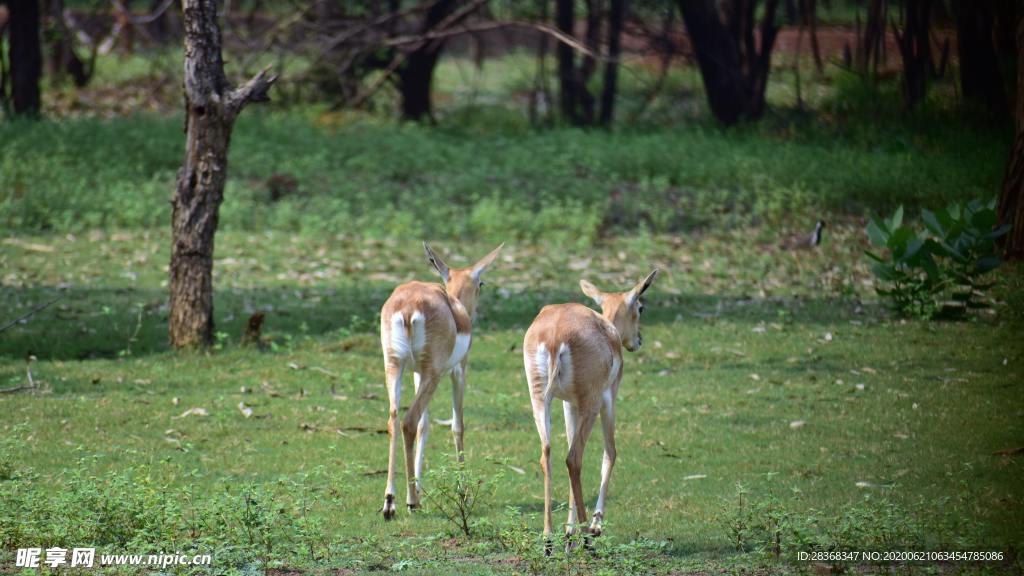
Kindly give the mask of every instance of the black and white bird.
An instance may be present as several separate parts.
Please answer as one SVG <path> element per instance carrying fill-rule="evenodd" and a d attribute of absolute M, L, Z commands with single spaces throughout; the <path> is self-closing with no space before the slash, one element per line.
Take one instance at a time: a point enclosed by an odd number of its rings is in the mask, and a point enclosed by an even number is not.
<path fill-rule="evenodd" d="M 815 228 L 810 238 L 810 242 L 809 243 L 811 247 L 816 247 L 820 245 L 822 238 L 823 231 L 827 224 L 822 220 L 818 220 L 816 223 Z"/>
<path fill-rule="evenodd" d="M 779 244 L 780 248 L 791 250 L 801 250 L 817 248 L 821 243 L 823 235 L 823 231 L 826 226 L 825 220 L 818 220 L 813 231 L 809 236 L 802 234 L 790 237 Z"/>

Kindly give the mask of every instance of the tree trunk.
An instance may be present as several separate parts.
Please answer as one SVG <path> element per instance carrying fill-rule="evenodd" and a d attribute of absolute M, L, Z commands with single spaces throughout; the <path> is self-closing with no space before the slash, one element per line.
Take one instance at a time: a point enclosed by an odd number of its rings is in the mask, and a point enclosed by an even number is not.
<path fill-rule="evenodd" d="M 172 206 L 172 250 L 170 266 L 170 300 L 169 333 L 171 345 L 178 348 L 205 346 L 211 343 L 214 330 L 212 276 L 214 240 L 227 172 L 227 158 L 233 124 L 238 114 L 247 103 L 268 101 L 267 92 L 275 79 L 263 70 L 244 85 L 232 90 L 224 74 L 220 32 L 217 22 L 216 0 L 185 0 L 183 4 L 185 35 L 185 69 L 186 145 L 183 165 L 178 174 Z"/>
<path fill-rule="evenodd" d="M 560 91 L 560 104 L 563 116 L 574 124 L 578 122 L 578 118 L 576 104 L 578 100 L 574 53 L 572 47 L 559 41 L 556 50 Z M 556 26 L 558 30 L 570 36 L 574 36 L 574 0 L 556 0 Z"/>
<path fill-rule="evenodd" d="M 743 90 L 743 82 L 737 45 L 721 21 L 713 0 L 677 0 L 697 59 L 712 112 L 719 121 L 727 125 L 733 124 L 739 121 L 745 110 Z"/>
<path fill-rule="evenodd" d="M 64 17 L 64 0 L 44 0 L 47 33 L 46 42 L 48 46 L 49 58 L 48 73 L 53 80 L 61 81 L 66 75 L 70 75 L 76 87 L 80 88 L 86 86 L 91 78 L 92 72 L 92 67 L 87 67 L 85 62 L 78 56 L 74 48 L 73 36 L 66 25 Z"/>
<path fill-rule="evenodd" d="M 817 32 L 817 0 L 801 0 L 801 17 L 802 21 L 809 29 L 809 33 L 811 46 L 816 68 L 819 75 L 824 73 L 824 63 L 821 55 Z"/>
<path fill-rule="evenodd" d="M 418 121 L 432 117 L 432 108 L 431 89 L 434 70 L 439 59 L 443 43 L 442 39 L 425 43 L 410 54 L 404 64 L 398 71 L 402 101 L 402 114 L 404 119 Z M 425 15 L 420 31 L 421 34 L 428 33 L 443 22 L 452 14 L 457 4 L 457 0 L 439 0 L 432 5 Z M 392 11 L 397 11 L 398 6 L 396 2 L 392 7 Z"/>
<path fill-rule="evenodd" d="M 402 113 L 403 119 L 417 121 L 432 117 L 432 108 L 431 91 L 433 74 L 439 55 L 439 50 L 425 48 L 413 53 L 399 72 Z"/>
<path fill-rule="evenodd" d="M 608 41 L 608 53 L 609 59 L 605 66 L 603 86 L 601 98 L 601 110 L 600 123 L 607 126 L 611 124 L 614 116 L 614 108 L 617 85 L 618 61 L 621 56 L 621 36 L 626 16 L 626 0 L 611 0 L 609 16 Z"/>
<path fill-rule="evenodd" d="M 714 0 L 677 0 L 701 71 L 712 112 L 719 121 L 728 125 L 744 120 L 754 120 L 762 117 L 765 107 L 765 92 L 770 71 L 771 55 L 778 29 L 774 21 L 778 0 L 766 0 L 758 45 L 756 33 L 757 0 L 733 0 L 727 4 L 727 23 L 722 23 Z"/>
<path fill-rule="evenodd" d="M 1013 227 L 1003 241 L 1007 258 L 1019 260 L 1024 259 L 1024 14 L 1018 14 L 1017 33 L 1017 86 L 1014 143 L 1005 174 L 999 206 L 999 218 L 1001 224 L 1009 224 Z"/>
<path fill-rule="evenodd" d="M 964 98 L 985 105 L 992 114 L 998 116 L 1005 116 L 1009 111 L 993 40 L 994 19 L 993 6 L 985 2 L 954 0 L 954 8 L 956 17 L 961 87 Z"/>
<path fill-rule="evenodd" d="M 11 84 L 11 93 L 14 113 L 18 115 L 36 116 L 40 109 L 40 79 L 42 71 L 42 58 L 40 36 L 40 13 L 38 0 L 8 0 L 9 21 L 8 25 Z"/>
<path fill-rule="evenodd" d="M 904 25 L 901 31 L 894 23 L 893 28 L 901 54 L 903 68 L 902 87 L 904 109 L 911 109 L 926 97 L 927 89 L 927 82 L 932 63 L 929 34 L 930 30 L 930 22 L 931 0 L 907 0 L 904 4 L 903 21 Z"/>
<path fill-rule="evenodd" d="M 597 61 L 592 54 L 584 54 L 577 76 L 577 93 L 579 108 L 579 120 L 581 125 L 594 125 L 596 110 L 596 101 L 588 86 L 590 80 L 597 68 Z M 587 25 L 585 35 L 586 44 L 593 52 L 598 49 L 601 21 L 598 0 L 586 0 L 587 18 Z"/>

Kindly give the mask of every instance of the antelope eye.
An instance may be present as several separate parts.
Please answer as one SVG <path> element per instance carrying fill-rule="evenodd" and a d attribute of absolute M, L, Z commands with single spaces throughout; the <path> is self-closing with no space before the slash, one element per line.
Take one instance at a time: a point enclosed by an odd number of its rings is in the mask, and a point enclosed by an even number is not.
<path fill-rule="evenodd" d="M 644 312 L 645 306 L 642 304 L 641 303 L 638 307 L 638 314 L 642 314 Z"/>
<path fill-rule="evenodd" d="M 479 283 L 478 288 L 482 288 L 485 284 L 485 282 L 481 280 Z"/>

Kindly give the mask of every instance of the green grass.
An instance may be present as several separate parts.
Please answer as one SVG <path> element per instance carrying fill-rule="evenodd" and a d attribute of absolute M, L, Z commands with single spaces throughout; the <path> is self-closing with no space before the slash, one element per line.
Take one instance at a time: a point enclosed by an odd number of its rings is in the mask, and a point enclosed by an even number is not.
<path fill-rule="evenodd" d="M 1005 549 L 1024 545 L 1020 523 L 1021 457 L 994 454 L 1020 445 L 1021 348 L 1015 339 L 1024 325 L 1020 269 L 1006 268 L 997 291 L 1005 300 L 993 313 L 962 323 L 901 322 L 873 303 L 859 228 L 837 225 L 820 252 L 790 253 L 776 249 L 777 235 L 763 228 L 693 237 L 640 236 L 598 246 L 587 264 L 576 254 L 513 242 L 489 277 L 471 357 L 466 405 L 468 462 L 480 477 L 500 475 L 498 493 L 480 509 L 477 538 L 448 537 L 450 528 L 434 509 L 387 524 L 379 518 L 386 462 L 386 402 L 374 316 L 392 286 L 403 278 L 431 278 L 414 237 L 366 242 L 353 235 L 310 237 L 280 233 L 225 232 L 218 237 L 216 310 L 220 345 L 208 354 L 176 354 L 165 350 L 164 290 L 168 238 L 163 231 L 17 236 L 2 243 L 4 318 L 22 313 L 60 292 L 65 299 L 0 336 L 0 385 L 24 384 L 27 353 L 40 358 L 30 366 L 40 392 L 0 395 L 12 479 L 0 482 L 2 565 L 16 546 L 97 543 L 107 550 L 144 552 L 157 547 L 215 553 L 214 569 L 252 570 L 257 559 L 277 566 L 451 572 L 527 573 L 538 559 L 542 486 L 519 346 L 525 326 L 543 303 L 584 300 L 575 288 L 581 266 L 600 287 L 627 286 L 653 265 L 665 270 L 647 299 L 644 350 L 627 357 L 617 432 L 619 450 L 601 553 L 539 562 L 540 570 L 612 573 L 708 570 L 732 566 L 793 570 L 798 542 L 787 536 L 782 564 L 757 551 L 757 518 L 743 513 L 736 486 L 743 484 L 749 506 L 773 503 L 814 538 L 854 546 L 884 543 L 932 549 Z M 267 310 L 268 352 L 238 346 L 244 320 L 254 310 Z M 587 452 L 584 485 L 591 505 L 599 477 L 601 436 L 596 433 Z M 452 450 L 449 433 L 435 425 L 428 450 L 428 468 L 444 466 Z M 487 244 L 437 245 L 457 263 L 484 252 Z M 161 511 L 156 520 L 112 520 L 121 509 Z M 446 418 L 446 385 L 432 403 L 432 417 Z M 729 525 L 749 526 L 738 552 Z M 247 518 L 246 493 L 267 508 Z M 556 496 L 564 499 L 566 474 L 556 466 Z M 210 415 L 179 417 L 192 406 L 205 408 Z M 554 462 L 564 458 L 564 440 L 557 441 Z M 97 502 L 108 502 L 106 512 L 86 512 Z M 254 410 L 252 419 L 241 416 L 240 401 Z M 278 544 L 268 553 L 259 535 Z"/>
<path fill-rule="evenodd" d="M 936 206 L 951 200 L 987 196 L 999 187 L 1006 143 L 990 131 L 968 127 L 940 128 L 917 135 L 907 130 L 851 125 L 821 128 L 802 121 L 725 131 L 700 124 L 608 133 L 561 129 L 542 131 L 462 128 L 457 119 L 433 129 L 368 120 L 349 123 L 337 115 L 262 114 L 253 109 L 241 118 L 233 138 L 229 178 L 221 221 L 224 229 L 250 231 L 270 229 L 314 233 L 355 233 L 368 238 L 393 237 L 396 233 L 492 240 L 512 234 L 518 239 L 588 244 L 602 236 L 644 228 L 653 232 L 680 232 L 709 226 L 788 221 L 812 222 L 821 214 L 842 218 L 900 204 Z M 30 123 L 8 122 L 0 126 L 0 224 L 9 229 L 46 229 L 75 232 L 99 227 L 142 228 L 160 225 L 169 219 L 169 199 L 182 154 L 181 122 L 176 118 L 143 117 Z M 284 196 L 276 203 L 269 199 L 275 176 L 285 180 Z"/>

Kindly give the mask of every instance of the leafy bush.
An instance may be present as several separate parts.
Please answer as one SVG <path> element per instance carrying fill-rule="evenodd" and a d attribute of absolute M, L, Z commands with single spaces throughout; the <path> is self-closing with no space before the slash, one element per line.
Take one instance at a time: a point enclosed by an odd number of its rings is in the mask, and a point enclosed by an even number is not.
<path fill-rule="evenodd" d="M 992 284 L 986 281 L 987 275 L 1001 264 L 996 240 L 1009 231 L 1010 225 L 997 226 L 996 199 L 985 203 L 975 200 L 965 203 L 953 203 L 935 213 L 924 209 L 921 216 L 926 230 L 916 230 L 903 221 L 904 212 L 902 206 L 888 219 L 873 218 L 865 230 L 873 245 L 887 250 L 887 254 L 881 255 L 866 250 L 866 255 L 873 261 L 872 270 L 888 287 L 876 289 L 879 294 L 889 299 L 901 314 L 929 318 L 939 315 L 960 316 L 970 309 L 987 307 L 987 303 L 981 299 Z"/>

